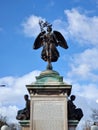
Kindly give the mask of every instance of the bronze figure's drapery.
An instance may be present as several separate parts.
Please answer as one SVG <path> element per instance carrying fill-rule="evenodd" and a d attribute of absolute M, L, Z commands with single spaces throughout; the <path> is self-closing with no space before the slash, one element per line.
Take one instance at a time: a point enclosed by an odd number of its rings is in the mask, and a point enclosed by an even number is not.
<path fill-rule="evenodd" d="M 39 23 L 40 25 L 41 31 L 35 40 L 33 47 L 33 49 L 37 49 L 41 47 L 43 47 L 43 49 L 41 53 L 41 57 L 42 59 L 50 64 L 52 63 L 50 62 L 55 62 L 57 61 L 59 57 L 59 53 L 57 49 L 57 46 L 60 46 L 64 48 L 65 49 L 69 48 L 68 47 L 66 40 L 64 38 L 60 32 L 56 31 L 53 31 L 52 33 L 52 25 L 47 22 L 40 21 Z M 45 27 L 46 29 L 46 30 L 44 29 Z"/>

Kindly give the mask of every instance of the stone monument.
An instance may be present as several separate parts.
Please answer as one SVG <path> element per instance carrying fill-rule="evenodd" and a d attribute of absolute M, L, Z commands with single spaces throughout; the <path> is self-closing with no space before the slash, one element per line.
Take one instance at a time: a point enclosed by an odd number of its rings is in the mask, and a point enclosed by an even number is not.
<path fill-rule="evenodd" d="M 73 100 L 72 98 L 69 102 L 68 97 L 69 97 L 71 93 L 72 85 L 70 85 L 63 81 L 63 78 L 57 71 L 53 70 L 52 63 L 57 61 L 60 55 L 57 49 L 57 46 L 61 46 L 62 48 L 67 49 L 68 47 L 67 43 L 63 36 L 60 32 L 56 31 L 52 31 L 52 25 L 47 22 L 41 20 L 39 23 L 41 30 L 41 31 L 35 40 L 33 47 L 33 49 L 37 49 L 41 47 L 43 47 L 41 54 L 41 58 L 46 62 L 48 63 L 46 70 L 42 71 L 39 76 L 36 77 L 36 81 L 30 84 L 31 85 L 26 85 L 28 91 L 30 95 L 30 120 L 21 120 L 20 123 L 22 127 L 23 130 L 70 130 L 75 130 L 76 127 L 81 118 L 82 118 L 83 114 L 81 109 L 76 109 L 75 105 L 73 104 Z M 82 114 L 81 115 L 81 116 L 78 115 Z"/>

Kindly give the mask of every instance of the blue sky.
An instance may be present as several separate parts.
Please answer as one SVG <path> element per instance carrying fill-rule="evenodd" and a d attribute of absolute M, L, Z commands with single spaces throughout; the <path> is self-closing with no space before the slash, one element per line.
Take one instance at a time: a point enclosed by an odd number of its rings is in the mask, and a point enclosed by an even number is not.
<path fill-rule="evenodd" d="M 60 53 L 60 57 L 56 63 L 53 63 L 53 69 L 57 71 L 64 77 L 64 81 L 68 83 L 73 85 L 72 94 L 75 94 L 77 96 L 76 103 L 78 107 L 82 107 L 85 114 L 83 121 L 84 121 L 90 118 L 91 111 L 92 107 L 98 108 L 98 75 L 98 15 L 98 0 L 67 0 L 58 1 L 54 0 L 47 0 L 49 1 L 43 0 L 40 1 L 36 0 L 8 0 L 10 1 L 4 0 L 0 0 L 0 61 L 0 84 L 4 84 L 7 86 L 4 88 L 0 88 L 1 95 L 0 98 L 0 113 L 6 114 L 12 119 L 15 121 L 15 115 L 18 109 L 22 108 L 24 105 L 23 95 L 27 92 L 25 85 L 31 83 L 35 81 L 35 75 L 39 75 L 41 71 L 45 70 L 47 63 L 40 58 L 41 48 L 38 50 L 33 50 L 32 47 L 35 39 L 40 32 L 40 29 L 38 23 L 39 19 L 46 20 L 52 24 L 53 30 L 56 30 L 62 33 L 68 44 L 69 48 L 66 50 L 60 47 L 58 49 Z M 15 114 L 8 114 L 8 110 L 13 112 Z"/>

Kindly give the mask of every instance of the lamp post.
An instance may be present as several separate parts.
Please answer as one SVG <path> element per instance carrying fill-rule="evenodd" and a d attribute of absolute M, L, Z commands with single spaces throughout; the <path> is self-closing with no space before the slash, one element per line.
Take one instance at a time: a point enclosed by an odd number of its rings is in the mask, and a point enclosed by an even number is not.
<path fill-rule="evenodd" d="M 0 87 L 4 87 L 7 86 L 3 84 L 1 85 L 0 86 Z"/>

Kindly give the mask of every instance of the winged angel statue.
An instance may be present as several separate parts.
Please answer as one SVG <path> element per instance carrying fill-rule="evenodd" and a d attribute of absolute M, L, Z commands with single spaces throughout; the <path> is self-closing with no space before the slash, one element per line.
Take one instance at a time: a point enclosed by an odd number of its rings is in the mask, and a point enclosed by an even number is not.
<path fill-rule="evenodd" d="M 41 54 L 41 58 L 45 61 L 49 63 L 48 64 L 47 69 L 52 69 L 51 61 L 52 62 L 56 62 L 58 59 L 60 55 L 59 54 L 58 49 L 57 51 L 57 46 L 61 46 L 62 48 L 67 49 L 68 47 L 66 40 L 64 38 L 60 32 L 56 31 L 52 31 L 52 25 L 47 22 L 45 22 L 41 20 L 40 22 L 39 20 L 39 23 L 41 31 L 35 40 L 33 47 L 33 49 L 40 49 L 38 48 L 43 47 Z"/>

